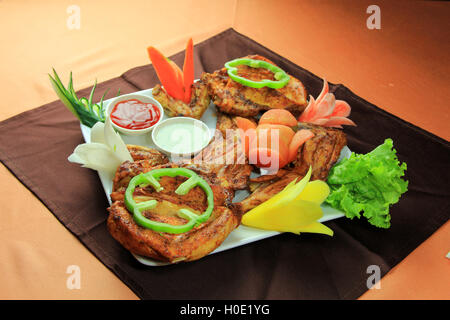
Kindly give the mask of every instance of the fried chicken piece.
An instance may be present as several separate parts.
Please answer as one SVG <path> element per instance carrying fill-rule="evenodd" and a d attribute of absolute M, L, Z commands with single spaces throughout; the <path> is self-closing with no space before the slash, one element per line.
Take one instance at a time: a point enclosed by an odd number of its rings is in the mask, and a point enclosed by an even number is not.
<path fill-rule="evenodd" d="M 224 137 L 226 136 L 227 132 L 227 130 L 237 130 L 238 126 L 236 120 L 236 116 L 231 115 L 218 111 L 217 114 L 217 122 L 216 129 L 220 131 Z M 255 125 L 256 128 L 257 124 L 257 123 L 255 118 L 251 117 L 247 117 L 248 120 L 252 121 Z"/>
<path fill-rule="evenodd" d="M 168 159 L 166 155 L 155 149 L 142 146 L 128 144 L 127 147 L 128 151 L 129 151 L 131 156 L 134 161 L 145 160 L 151 160 L 152 164 L 156 166 L 157 165 L 164 164 L 168 162 Z"/>
<path fill-rule="evenodd" d="M 126 187 L 133 176 L 138 174 L 144 171 L 144 170 L 152 168 L 156 166 L 168 163 L 169 161 L 166 155 L 155 149 L 142 146 L 132 145 L 126 145 L 134 162 L 126 161 L 120 165 L 116 172 L 113 182 L 113 191 L 117 190 L 121 187 Z"/>
<path fill-rule="evenodd" d="M 304 110 L 307 104 L 307 95 L 306 90 L 302 83 L 297 79 L 291 76 L 289 82 L 285 87 L 278 89 L 274 89 L 266 87 L 257 89 L 242 85 L 234 81 L 228 76 L 226 68 L 225 67 L 211 74 L 207 73 L 203 73 L 201 79 L 207 84 L 209 93 L 214 103 L 221 112 L 246 117 L 255 117 L 260 111 L 275 108 L 282 108 L 290 111 L 297 116 Z M 242 65 L 238 67 L 238 75 L 256 81 L 263 79 L 268 79 L 275 80 L 273 73 L 263 68 L 253 68 Z M 270 60 L 258 55 L 244 57 L 259 60 L 263 60 L 273 64 Z"/>
<path fill-rule="evenodd" d="M 224 241 L 231 231 L 239 225 L 240 221 L 233 211 L 223 206 L 217 206 L 213 211 L 208 221 L 194 228 L 187 232 L 179 234 L 161 233 L 149 229 L 143 228 L 136 224 L 132 216 L 125 207 L 123 202 L 116 201 L 109 209 L 110 214 L 107 221 L 108 229 L 112 236 L 128 250 L 133 253 L 142 256 L 152 258 L 159 261 L 174 263 L 185 261 L 191 261 L 199 259 L 213 251 Z M 147 218 L 156 220 L 174 225 L 187 223 L 179 217 L 147 214 Z"/>
<path fill-rule="evenodd" d="M 268 200 L 275 195 L 280 192 L 292 181 L 297 178 L 299 180 L 303 177 L 296 172 L 285 170 L 281 176 L 276 175 L 272 176 L 271 175 L 272 179 L 261 183 L 256 183 L 252 186 L 253 191 L 247 198 L 242 201 L 238 203 L 234 203 L 233 205 L 242 215 L 264 202 Z"/>
<path fill-rule="evenodd" d="M 127 210 L 123 201 L 124 191 L 121 185 L 110 197 L 115 200 L 108 210 L 110 214 L 107 220 L 107 226 L 111 235 L 127 249 L 136 254 L 171 263 L 196 260 L 208 254 L 218 247 L 228 235 L 232 231 L 239 225 L 241 216 L 228 207 L 231 201 L 230 196 L 225 189 L 213 183 L 214 175 L 204 175 L 201 170 L 195 171 L 210 184 L 214 195 L 214 208 L 210 218 L 205 222 L 186 232 L 179 234 L 173 234 L 155 231 L 138 226 L 131 215 Z M 153 199 L 158 201 L 157 208 L 142 212 L 144 216 L 149 219 L 174 225 L 181 225 L 188 221 L 180 217 L 176 213 L 182 208 L 188 208 L 196 214 L 202 214 L 207 208 L 206 196 L 203 190 L 197 186 L 193 188 L 185 195 L 179 195 L 175 193 L 176 188 L 188 178 L 182 177 L 162 177 L 159 181 L 164 190 L 157 192 L 151 187 L 137 187 L 134 193 L 135 202 L 147 201 Z M 155 168 L 166 167 L 177 167 L 173 164 L 167 164 Z"/>
<path fill-rule="evenodd" d="M 244 164 L 216 164 L 205 162 L 198 164 L 193 162 L 176 164 L 170 163 L 156 165 L 154 152 L 147 152 L 153 158 L 121 163 L 115 175 L 113 189 L 111 196 L 113 203 L 109 210 L 107 225 L 110 234 L 129 251 L 139 255 L 152 258 L 156 260 L 174 263 L 182 261 L 192 261 L 200 258 L 215 250 L 240 223 L 241 216 L 232 205 L 235 190 L 246 188 L 251 170 L 251 166 Z M 124 193 L 132 177 L 159 168 L 174 168 L 180 166 L 190 169 L 206 180 L 213 190 L 214 198 L 214 209 L 210 218 L 205 222 L 187 232 L 180 234 L 173 234 L 155 231 L 140 227 L 135 221 L 124 205 Z M 154 199 L 158 201 L 157 207 L 152 210 L 147 210 L 143 214 L 149 219 L 176 225 L 188 222 L 176 214 L 180 208 L 189 208 L 195 213 L 201 214 L 206 208 L 206 197 L 202 189 L 196 186 L 185 195 L 178 195 L 174 192 L 179 185 L 187 179 L 183 177 L 162 177 L 159 181 L 164 190 L 156 192 L 151 186 L 135 188 L 134 197 L 135 201 L 139 202 Z M 213 141 L 210 145 L 211 149 L 217 150 Z M 231 148 L 233 153 L 235 148 Z"/>
<path fill-rule="evenodd" d="M 234 117 L 218 112 L 215 136 L 209 145 L 193 158 L 193 159 L 184 164 L 188 169 L 190 164 L 194 164 L 197 168 L 201 168 L 206 173 L 211 173 L 217 177 L 216 183 L 220 184 L 223 187 L 233 191 L 247 188 L 249 177 L 253 169 L 252 165 L 249 165 L 240 141 L 236 123 Z"/>
<path fill-rule="evenodd" d="M 227 130 L 237 130 L 238 128 L 237 124 L 235 120 L 235 117 L 228 115 L 219 111 L 217 111 L 217 120 L 216 129 L 219 130 L 223 137 L 225 137 L 227 133 Z"/>
<path fill-rule="evenodd" d="M 189 104 L 187 104 L 180 100 L 175 99 L 168 95 L 166 91 L 159 84 L 154 87 L 152 91 L 153 96 L 162 106 L 169 117 L 182 116 L 195 118 L 200 119 L 208 107 L 210 103 L 210 99 L 207 88 L 206 84 L 202 81 L 196 81 L 192 86 L 192 91 L 191 100 Z"/>
<path fill-rule="evenodd" d="M 314 133 L 314 137 L 310 139 L 299 148 L 296 159 L 293 163 L 294 169 L 292 169 L 304 177 L 311 165 L 312 171 L 311 180 L 321 180 L 326 181 L 329 171 L 338 159 L 342 149 L 347 143 L 346 135 L 342 130 L 338 129 L 305 123 L 299 124 L 299 129 L 309 129 Z"/>
<path fill-rule="evenodd" d="M 124 197 L 124 193 L 130 180 L 135 176 L 159 168 L 170 168 L 183 167 L 194 171 L 207 179 L 212 189 L 216 189 L 215 196 L 220 195 L 220 198 L 224 200 L 220 203 L 230 204 L 234 196 L 234 192 L 235 188 L 239 188 L 248 181 L 248 176 L 245 180 L 231 179 L 226 170 L 221 170 L 218 172 L 213 169 L 217 168 L 213 166 L 190 164 L 180 164 L 168 163 L 161 165 L 154 166 L 150 160 L 143 160 L 135 162 L 124 162 L 118 169 L 114 178 L 113 189 L 111 196 L 111 201 L 122 201 Z M 166 192 L 162 192 L 158 195 L 162 195 Z M 172 190 L 170 188 L 165 190 Z"/>

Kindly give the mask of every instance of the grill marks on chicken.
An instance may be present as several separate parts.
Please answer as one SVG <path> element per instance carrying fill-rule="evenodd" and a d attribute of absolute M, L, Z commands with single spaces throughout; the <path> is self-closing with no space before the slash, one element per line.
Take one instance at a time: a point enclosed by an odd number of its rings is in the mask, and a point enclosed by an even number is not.
<path fill-rule="evenodd" d="M 201 79 L 207 84 L 209 93 L 212 98 L 213 102 L 219 110 L 225 113 L 245 117 L 255 117 L 260 111 L 275 108 L 283 108 L 289 110 L 295 115 L 299 115 L 305 108 L 307 104 L 307 95 L 306 90 L 301 82 L 297 79 L 291 76 L 288 84 L 284 87 L 280 89 L 272 89 L 267 87 L 259 88 L 253 88 L 242 85 L 229 78 L 225 67 L 211 74 L 207 73 L 203 73 Z M 256 81 L 264 79 L 274 80 L 274 76 L 272 72 L 262 68 L 253 68 L 246 66 L 238 66 L 238 75 Z M 273 64 L 273 62 L 259 55 L 251 55 L 244 58 L 249 58 L 259 60 L 263 60 Z"/>
<path fill-rule="evenodd" d="M 206 84 L 202 81 L 197 81 L 192 86 L 192 93 L 191 100 L 189 104 L 187 104 L 180 100 L 175 99 L 168 95 L 166 91 L 159 84 L 154 87 L 152 91 L 153 96 L 162 106 L 169 117 L 182 116 L 195 118 L 200 119 L 208 107 L 210 103 L 210 98 Z"/>
<path fill-rule="evenodd" d="M 240 143 L 240 138 L 237 129 L 237 125 L 234 119 L 236 117 L 229 116 L 220 112 L 217 112 L 217 119 L 216 130 L 211 143 L 197 155 L 192 159 L 196 163 L 219 164 L 223 165 L 228 164 L 246 164 L 247 162 Z"/>
<path fill-rule="evenodd" d="M 109 209 L 110 214 L 107 221 L 108 230 L 116 240 L 133 253 L 160 261 L 175 263 L 183 261 L 191 261 L 199 259 L 216 249 L 239 224 L 239 219 L 231 210 L 223 206 L 219 206 L 214 209 L 209 220 L 199 226 L 194 228 L 187 232 L 179 234 L 159 233 L 152 230 L 140 227 L 134 221 L 132 216 L 127 210 L 122 202 L 114 202 Z M 181 219 L 171 216 L 163 216 L 158 214 L 156 217 L 161 221 L 172 224 L 180 224 L 184 223 Z"/>
<path fill-rule="evenodd" d="M 233 194 L 235 190 L 246 189 L 253 167 L 249 165 L 241 144 L 234 117 L 218 112 L 215 136 L 209 145 L 184 166 L 188 168 L 192 165 L 200 169 L 204 172 L 214 176 L 216 178 L 215 183 L 226 189 L 232 190 Z"/>
<path fill-rule="evenodd" d="M 241 216 L 232 205 L 235 190 L 246 188 L 252 167 L 244 162 L 243 164 L 220 162 L 216 160 L 229 154 L 236 155 L 238 144 L 231 144 L 231 148 L 221 148 L 217 147 L 226 143 L 222 140 L 216 139 L 203 152 L 203 162 L 195 163 L 194 159 L 186 163 L 175 164 L 170 162 L 156 150 L 129 146 L 134 162 L 124 162 L 119 167 L 114 178 L 113 191 L 110 196 L 113 203 L 109 209 L 109 216 L 107 222 L 107 226 L 111 235 L 128 250 L 136 254 L 171 263 L 196 260 L 208 254 L 219 246 L 225 239 L 240 223 Z M 141 173 L 145 173 L 157 168 L 173 168 L 184 167 L 192 170 L 207 181 L 213 190 L 214 198 L 214 209 L 210 218 L 205 222 L 187 232 L 179 234 L 160 233 L 138 226 L 126 208 L 123 200 L 125 191 L 131 178 Z M 136 202 L 147 201 L 153 199 L 158 201 L 157 207 L 152 210 L 147 210 L 143 214 L 149 219 L 176 225 L 188 222 L 176 214 L 180 208 L 188 208 L 200 215 L 207 207 L 206 196 L 201 188 L 195 187 L 183 196 L 175 194 L 176 188 L 187 179 L 183 177 L 162 177 L 160 183 L 164 190 L 157 192 L 151 187 L 137 187 L 133 195 Z M 224 129 L 231 128 L 230 122 L 225 123 L 220 121 Z"/>
<path fill-rule="evenodd" d="M 174 234 L 158 232 L 138 226 L 122 201 L 117 199 L 109 209 L 110 214 L 107 221 L 108 230 L 113 236 L 118 241 L 127 249 L 136 254 L 162 261 L 174 263 L 182 261 L 192 261 L 200 258 L 208 254 L 220 245 L 230 232 L 240 224 L 240 217 L 225 205 L 229 196 L 222 193 L 221 187 L 212 186 L 215 202 L 215 206 L 211 216 L 208 221 L 182 234 Z M 174 193 L 175 189 L 187 179 L 183 177 L 162 177 L 159 182 L 164 189 L 158 193 L 151 188 L 138 188 L 133 197 L 138 202 L 154 199 L 158 201 L 158 205 L 155 209 L 146 211 L 142 214 L 149 219 L 174 225 L 180 225 L 188 222 L 176 214 L 179 209 L 189 207 L 195 214 L 201 214 L 206 208 L 206 197 L 202 189 L 198 187 L 193 188 L 185 195 L 181 196 Z"/>
<path fill-rule="evenodd" d="M 314 133 L 314 137 L 309 140 L 299 148 L 296 159 L 293 163 L 294 169 L 292 169 L 304 177 L 311 165 L 312 171 L 311 180 L 321 180 L 325 181 L 331 168 L 337 161 L 342 149 L 347 143 L 346 135 L 342 130 L 304 123 L 300 123 L 299 129 L 309 129 Z"/>
<path fill-rule="evenodd" d="M 151 148 L 147 148 L 142 146 L 130 145 L 126 145 L 134 161 L 132 162 L 127 161 L 121 164 L 116 172 L 115 176 L 113 180 L 113 191 L 121 189 L 126 189 L 131 178 L 140 173 L 148 171 L 152 168 L 159 165 L 169 163 L 167 156 L 156 150 Z"/>
<path fill-rule="evenodd" d="M 213 172 L 206 172 L 189 164 L 189 169 L 193 170 L 200 176 L 206 180 L 213 190 L 215 206 L 211 217 L 205 222 L 187 232 L 180 234 L 173 234 L 155 231 L 138 226 L 126 208 L 123 201 L 126 188 L 131 177 L 158 168 L 171 168 L 178 167 L 178 165 L 170 163 L 152 167 L 144 164 L 146 160 L 132 163 L 126 162 L 120 166 L 116 174 L 114 189 L 111 195 L 113 203 L 109 210 L 109 216 L 107 222 L 108 229 L 112 236 L 131 252 L 158 260 L 174 263 L 181 261 L 190 261 L 198 259 L 208 254 L 220 245 L 230 232 L 240 224 L 240 215 L 233 211 L 231 204 L 234 193 L 231 188 L 224 188 L 221 184 L 221 177 Z M 155 209 L 144 211 L 143 215 L 150 219 L 176 225 L 188 222 L 176 214 L 180 208 L 189 208 L 195 213 L 199 214 L 203 213 L 207 206 L 206 196 L 203 190 L 198 186 L 193 188 L 185 195 L 178 195 L 174 192 L 180 184 L 185 181 L 186 177 L 163 177 L 159 180 L 163 190 L 157 192 L 151 187 L 137 187 L 134 193 L 135 202 L 147 201 L 153 199 L 159 202 Z M 129 180 L 126 184 L 121 182 Z"/>
<path fill-rule="evenodd" d="M 282 175 L 275 175 L 271 177 L 272 179 L 259 183 L 259 182 L 250 184 L 253 191 L 249 197 L 238 203 L 233 204 L 236 209 L 242 214 L 244 214 L 259 205 L 268 200 L 275 195 L 280 192 L 292 181 L 297 178 L 302 178 L 297 172 L 289 171 L 285 170 Z"/>
<path fill-rule="evenodd" d="M 143 146 L 133 145 L 127 145 L 127 148 L 130 153 L 131 156 L 134 161 L 145 160 L 143 159 L 151 161 L 155 165 L 163 164 L 168 162 L 168 159 L 166 155 L 162 153 L 155 149 L 149 148 Z"/>

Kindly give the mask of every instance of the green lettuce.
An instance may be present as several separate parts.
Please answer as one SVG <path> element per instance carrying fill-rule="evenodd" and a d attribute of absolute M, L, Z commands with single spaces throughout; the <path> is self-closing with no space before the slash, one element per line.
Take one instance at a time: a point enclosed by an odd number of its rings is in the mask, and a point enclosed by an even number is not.
<path fill-rule="evenodd" d="M 352 153 L 350 157 L 341 161 L 333 167 L 330 171 L 327 182 L 330 186 L 331 192 L 326 201 L 329 205 L 344 212 L 348 218 L 352 219 L 355 217 L 360 218 L 361 214 L 368 219 L 369 223 L 380 228 L 389 228 L 391 217 L 389 213 L 390 206 L 398 202 L 401 195 L 407 191 L 408 185 L 408 181 L 401 179 L 407 167 L 406 163 L 400 164 L 397 158 L 392 139 L 386 139 L 383 144 L 379 146 L 369 153 L 365 154 L 358 154 Z"/>

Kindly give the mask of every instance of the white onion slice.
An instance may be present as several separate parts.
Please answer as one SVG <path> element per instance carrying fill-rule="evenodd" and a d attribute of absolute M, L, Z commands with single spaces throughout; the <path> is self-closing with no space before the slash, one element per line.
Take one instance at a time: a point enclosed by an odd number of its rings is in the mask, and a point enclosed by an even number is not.
<path fill-rule="evenodd" d="M 91 134 L 90 138 L 91 138 L 90 142 L 96 143 L 100 143 L 105 144 L 104 129 L 104 123 L 99 121 L 91 128 Z"/>
<path fill-rule="evenodd" d="M 106 171 L 111 174 L 113 174 L 121 163 L 128 160 L 133 161 L 126 145 L 118 133 L 115 132 L 112 126 L 109 118 L 107 118 L 104 123 L 98 122 L 91 128 L 91 142 L 78 145 L 73 152 L 68 158 L 69 162 L 81 164 L 84 167 L 99 171 Z"/>
<path fill-rule="evenodd" d="M 104 135 L 106 143 L 117 158 L 122 162 L 127 161 L 133 161 L 131 156 L 126 145 L 120 136 L 113 128 L 109 117 L 105 121 L 105 126 Z"/>
<path fill-rule="evenodd" d="M 75 163 L 82 164 L 84 167 L 99 171 L 115 172 L 117 168 L 122 162 L 115 156 L 108 146 L 100 143 L 86 143 L 77 146 L 74 151 L 73 154 L 68 157 L 68 161 Z"/>

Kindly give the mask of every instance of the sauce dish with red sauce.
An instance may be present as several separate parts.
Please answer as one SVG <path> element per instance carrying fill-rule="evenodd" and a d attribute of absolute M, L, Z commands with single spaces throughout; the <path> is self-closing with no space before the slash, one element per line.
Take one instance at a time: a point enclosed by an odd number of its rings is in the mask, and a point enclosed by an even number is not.
<path fill-rule="evenodd" d="M 107 107 L 107 111 L 109 118 L 114 128 L 123 134 L 133 136 L 149 133 L 153 129 L 155 125 L 162 121 L 164 115 L 164 111 L 160 103 L 151 97 L 145 95 L 132 93 L 119 96 L 111 101 Z"/>

